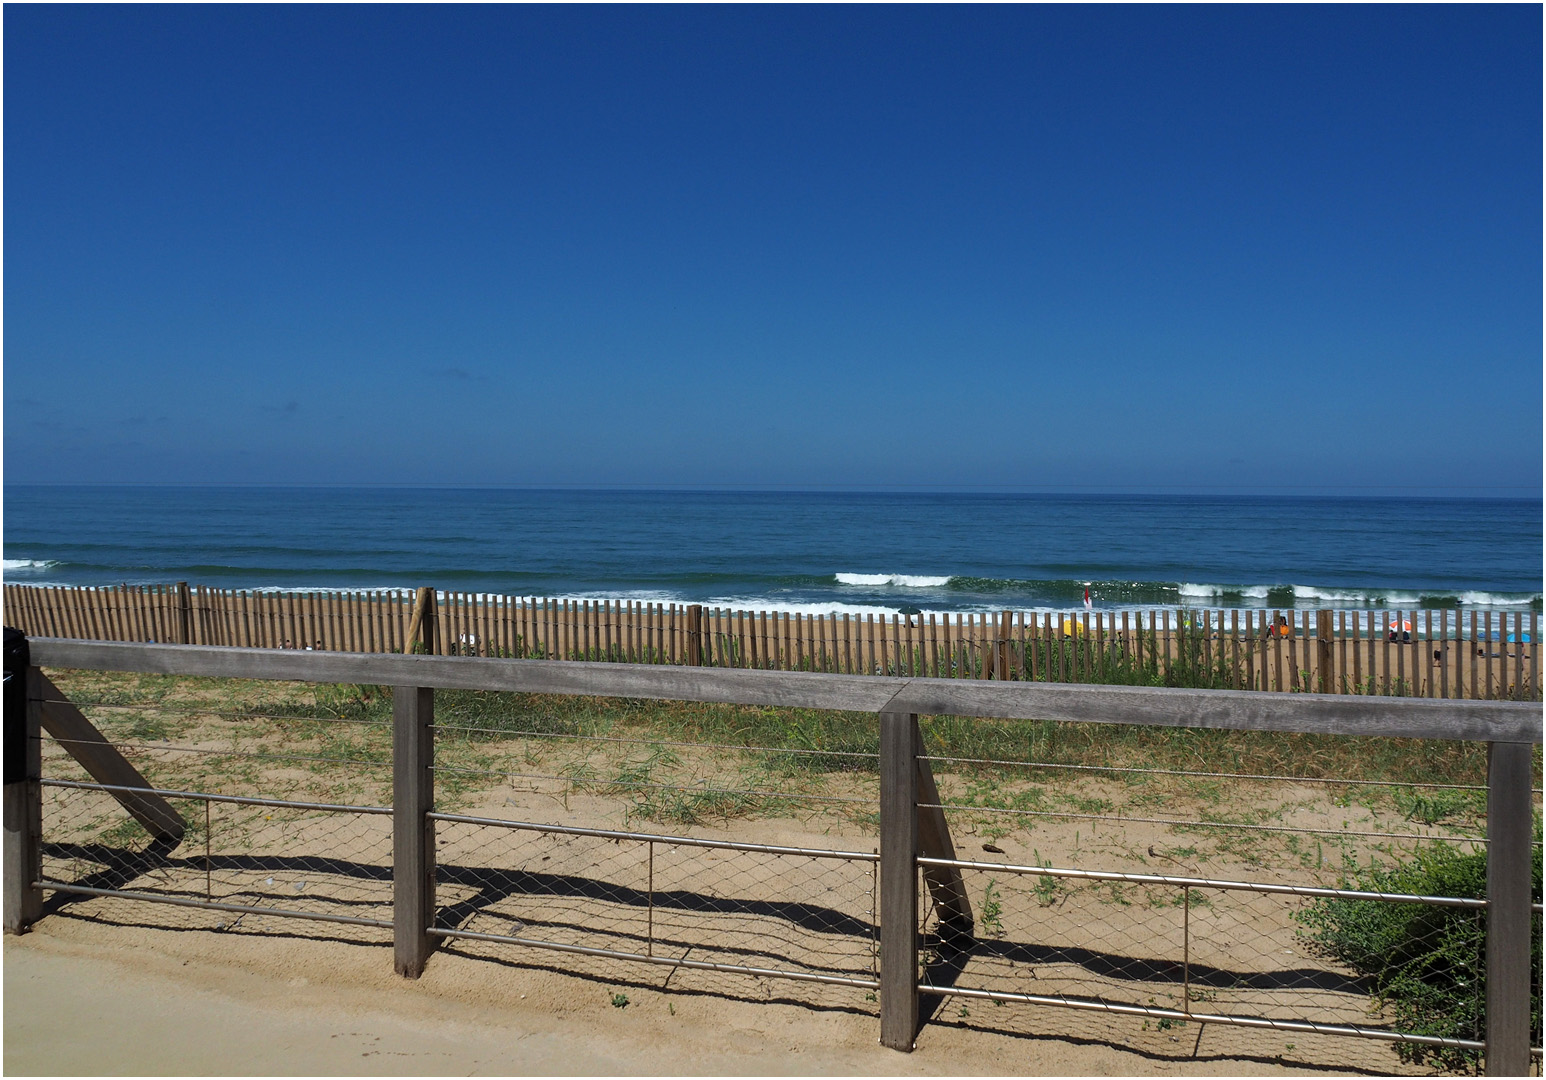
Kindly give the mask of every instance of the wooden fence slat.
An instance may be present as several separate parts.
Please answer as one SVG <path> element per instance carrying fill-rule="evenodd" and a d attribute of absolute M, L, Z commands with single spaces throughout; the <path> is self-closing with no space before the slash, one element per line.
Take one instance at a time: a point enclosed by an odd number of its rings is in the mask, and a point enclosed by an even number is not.
<path fill-rule="evenodd" d="M 1348 691 L 1356 694 L 1365 692 L 1362 682 L 1362 640 L 1363 632 L 1361 612 L 1353 612 L 1351 619 L 1351 686 Z"/>
<path fill-rule="evenodd" d="M 110 594 L 107 587 L 97 587 L 94 598 L 96 632 L 99 640 L 116 640 L 112 626 L 112 607 Z M 11 610 L 9 600 L 10 594 L 7 588 L 7 611 Z"/>
<path fill-rule="evenodd" d="M 1396 614 L 1397 636 L 1397 680 L 1398 696 L 1415 696 L 1407 674 L 1407 660 L 1410 649 L 1406 647 L 1412 639 L 1416 628 L 1406 616 L 1411 615 L 1415 617 L 1415 612 L 1405 612 L 1397 608 Z M 1416 677 L 1414 656 L 1412 679 Z M 1409 625 L 1413 625 L 1410 631 L 1405 628 Z"/>
<path fill-rule="evenodd" d="M 1376 660 L 1376 642 L 1385 637 L 1384 629 L 1376 625 L 1376 616 L 1380 612 L 1369 612 L 1368 617 L 1368 693 L 1373 694 L 1379 694 L 1379 665 Z"/>
<path fill-rule="evenodd" d="M 79 601 L 78 591 L 71 589 L 60 589 L 60 616 L 65 629 L 65 636 L 75 638 L 85 638 L 89 636 L 85 633 Z"/>
<path fill-rule="evenodd" d="M 111 632 L 109 628 L 107 599 L 102 589 L 98 588 L 82 590 L 87 603 L 89 632 L 95 640 L 109 640 Z"/>
<path fill-rule="evenodd" d="M 1539 656 L 1541 647 L 1539 633 L 1539 618 L 1537 613 L 1532 611 L 1530 615 L 1530 628 L 1529 632 L 1530 644 L 1529 700 L 1535 700 L 1541 695 L 1541 686 L 1539 678 Z"/>
<path fill-rule="evenodd" d="M 1471 633 L 1470 641 L 1465 651 L 1468 658 L 1470 698 L 1477 699 L 1481 698 L 1478 665 L 1478 613 L 1474 610 L 1470 613 Z"/>
<path fill-rule="evenodd" d="M 1428 697 L 1435 697 L 1434 672 L 1434 639 L 1433 612 L 1430 608 L 1424 613 L 1426 626 L 1425 641 L 1422 646 L 1423 679 L 1425 688 L 1421 696 Z M 1416 639 L 1416 627 L 1414 621 L 1414 642 Z"/>

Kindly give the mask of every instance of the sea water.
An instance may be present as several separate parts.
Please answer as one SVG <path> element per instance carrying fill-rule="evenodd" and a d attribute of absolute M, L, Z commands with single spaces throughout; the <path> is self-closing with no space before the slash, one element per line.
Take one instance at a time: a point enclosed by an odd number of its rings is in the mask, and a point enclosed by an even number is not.
<path fill-rule="evenodd" d="M 261 590 L 410 589 L 421 586 L 472 593 L 689 603 L 766 610 L 889 612 L 908 605 L 929 611 L 1044 610 L 1081 606 L 1087 588 L 1094 606 L 1113 610 L 1156 606 L 1317 608 L 1422 607 L 1540 610 L 1542 595 L 1542 506 L 1540 500 L 895 493 L 846 493 L 350 488 L 7 486 L 4 491 L 4 581 L 14 584 L 100 585 L 174 582 Z"/>

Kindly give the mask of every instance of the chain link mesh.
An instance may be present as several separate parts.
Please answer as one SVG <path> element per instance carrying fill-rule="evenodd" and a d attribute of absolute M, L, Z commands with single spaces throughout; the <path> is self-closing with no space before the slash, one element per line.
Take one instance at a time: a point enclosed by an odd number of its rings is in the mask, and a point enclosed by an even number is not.
<path fill-rule="evenodd" d="M 443 820 L 437 822 L 437 928 L 609 951 L 630 956 L 690 962 L 680 970 L 656 976 L 678 987 L 725 988 L 745 974 L 695 969 L 697 963 L 872 982 L 875 970 L 874 861 L 685 845 L 670 841 L 576 835 Z M 599 975 L 614 973 L 618 958 L 576 956 L 564 962 Z M 807 984 L 794 993 L 803 998 L 816 987 Z"/>

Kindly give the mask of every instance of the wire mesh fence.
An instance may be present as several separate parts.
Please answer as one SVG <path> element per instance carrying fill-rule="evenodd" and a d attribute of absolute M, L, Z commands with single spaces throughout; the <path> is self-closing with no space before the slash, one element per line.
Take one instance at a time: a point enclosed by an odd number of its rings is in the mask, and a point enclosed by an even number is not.
<path fill-rule="evenodd" d="M 977 942 L 966 952 L 953 947 L 934 908 L 924 906 L 925 991 L 943 996 L 942 1022 L 1042 1031 L 1061 1023 L 1039 1014 L 1063 1012 L 1072 1031 L 1105 1028 L 1163 1055 L 1197 1055 L 1205 1025 L 1212 1053 L 1249 1054 L 1274 1046 L 1281 1054 L 1372 1068 L 1475 1068 L 1486 1037 L 1486 788 L 1479 783 L 1395 782 L 1375 775 L 1326 777 L 1066 763 L 1027 754 L 1024 758 L 935 755 L 929 759 L 941 794 L 927 806 L 944 814 L 959 860 L 920 859 L 922 866 L 957 866 L 977 919 Z M 1534 923 L 1535 1041 L 1539 1042 L 1540 882 L 1537 869 Z"/>
<path fill-rule="evenodd" d="M 690 727 L 672 733 L 629 722 L 628 710 L 579 699 L 473 692 L 441 692 L 434 727 L 435 935 L 460 952 L 541 963 L 543 949 L 572 973 L 610 979 L 630 969 L 679 989 L 764 997 L 774 992 L 813 1004 L 874 1010 L 876 978 L 876 834 L 874 752 L 766 744 L 745 733 L 706 738 Z M 287 917 L 342 922 L 356 938 L 382 940 L 392 925 L 392 692 L 385 688 L 204 680 L 108 679 L 73 672 L 49 704 L 76 707 L 175 810 L 185 826 L 180 841 L 157 840 L 114 796 L 127 793 L 95 782 L 71 754 L 83 740 L 44 734 L 44 882 L 57 893 L 104 906 L 152 902 L 159 922 L 223 931 L 271 927 Z"/>
<path fill-rule="evenodd" d="M 536 824 L 436 814 L 439 843 L 437 932 L 443 936 L 586 954 L 591 959 L 642 961 L 692 974 L 686 979 L 736 975 L 873 990 L 876 986 L 875 854 L 740 844 L 677 836 L 558 828 Z"/>
<path fill-rule="evenodd" d="M 183 907 L 200 907 L 212 913 L 207 925 L 216 930 L 238 930 L 250 915 L 295 918 L 389 928 L 392 924 L 392 855 L 390 809 L 247 799 L 140 789 L 167 799 L 188 825 L 180 843 L 159 839 L 126 812 L 113 794 L 129 790 L 73 781 L 44 781 L 43 878 L 47 887 L 67 895 L 120 897 Z"/>
<path fill-rule="evenodd" d="M 1356 740 L 1221 742 L 1222 732 L 1148 732 L 1105 725 L 1078 743 L 1072 725 L 940 716 L 920 719 L 938 796 L 920 807 L 945 817 L 976 920 L 976 941 L 965 951 L 942 939 L 925 904 L 924 990 L 941 998 L 933 1021 L 977 1028 L 1111 1040 L 1168 1055 L 1209 1052 L 1386 1069 L 1468 1068 L 1483 1037 L 1487 788 L 1484 752 L 1444 749 Z M 874 1010 L 878 987 L 879 742 L 874 714 L 474 691 L 436 691 L 433 728 L 434 935 L 447 950 L 611 980 L 625 972 L 665 988 Z M 63 897 L 183 913 L 182 927 L 239 932 L 295 919 L 341 923 L 352 940 L 386 942 L 393 922 L 393 693 L 387 687 L 61 673 L 57 706 L 70 701 L 173 807 L 184 828 L 179 842 L 159 841 L 71 756 L 77 736 L 43 736 L 43 879 Z M 1366 960 L 1393 939 L 1413 954 L 1407 995 Z M 1330 1036 L 1329 1030 L 1425 1034 L 1445 1041 L 1401 1044 Z M 1534 967 L 1540 969 L 1540 913 L 1536 908 Z M 1447 973 L 1436 994 L 1424 964 Z"/>

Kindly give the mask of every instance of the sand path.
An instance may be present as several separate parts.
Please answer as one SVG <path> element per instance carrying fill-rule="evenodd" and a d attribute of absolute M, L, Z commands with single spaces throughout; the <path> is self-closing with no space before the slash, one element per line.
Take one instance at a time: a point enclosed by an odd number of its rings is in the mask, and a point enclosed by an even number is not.
<path fill-rule="evenodd" d="M 937 1075 L 954 1074 L 1241 1075 L 1302 1071 L 1236 1058 L 1162 1060 L 1103 1045 L 935 1028 L 911 1056 L 878 1047 L 873 1017 L 811 1010 L 792 1005 L 670 995 L 632 987 L 627 1008 L 611 1007 L 609 986 L 548 971 L 490 967 L 469 958 L 439 954 L 418 983 L 382 974 L 387 950 L 335 942 L 275 943 L 222 936 L 222 958 L 210 959 L 207 949 L 181 947 L 178 939 L 213 935 L 116 929 L 56 917 L 22 937 L 4 940 L 4 1070 L 9 1075 L 70 1074 L 583 1075 Z M 308 973 L 283 978 L 271 968 L 288 951 L 290 970 Z M 496 996 L 515 1003 L 494 1005 L 476 1000 Z"/>

